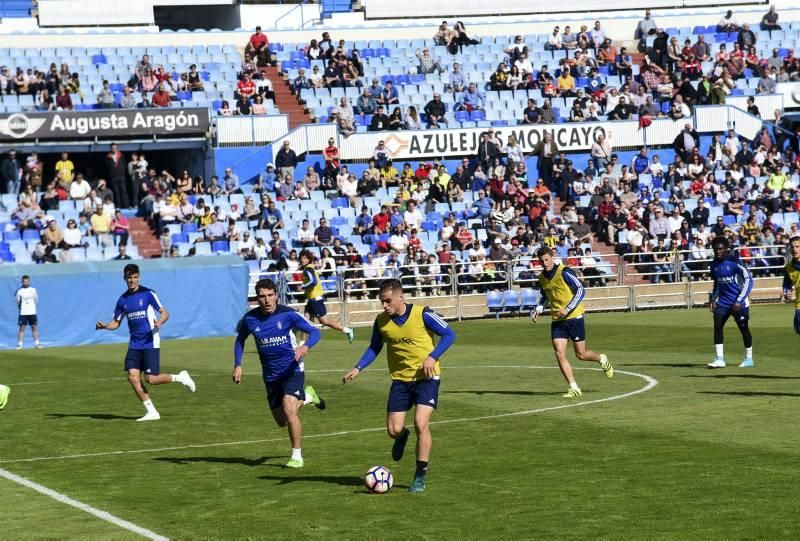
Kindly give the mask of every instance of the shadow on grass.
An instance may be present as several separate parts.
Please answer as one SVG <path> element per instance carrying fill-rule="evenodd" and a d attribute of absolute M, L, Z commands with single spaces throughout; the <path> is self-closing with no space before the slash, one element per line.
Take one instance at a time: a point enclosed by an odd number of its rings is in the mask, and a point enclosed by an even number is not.
<path fill-rule="evenodd" d="M 800 393 L 774 392 L 748 391 L 731 391 L 727 392 L 717 391 L 699 391 L 698 394 L 723 395 L 753 397 L 800 397 Z"/>
<path fill-rule="evenodd" d="M 138 416 L 122 416 L 114 414 L 102 413 L 76 413 L 72 414 L 62 413 L 48 413 L 46 416 L 53 419 L 74 418 L 86 418 L 98 420 L 135 420 L 139 418 Z"/>
<path fill-rule="evenodd" d="M 659 367 L 682 368 L 692 368 L 705 366 L 701 364 L 681 363 L 616 363 L 615 362 L 616 366 L 624 367 Z"/>
<path fill-rule="evenodd" d="M 363 480 L 354 476 L 333 476 L 319 475 L 297 476 L 290 477 L 274 475 L 265 475 L 259 477 L 259 479 L 275 481 L 280 485 L 289 484 L 299 482 L 310 482 L 334 484 L 342 486 L 363 486 Z"/>
<path fill-rule="evenodd" d="M 198 462 L 209 463 L 234 464 L 252 467 L 264 465 L 267 460 L 278 458 L 285 458 L 278 456 L 261 456 L 263 457 L 253 459 L 242 457 L 157 457 L 152 459 L 159 461 L 185 465 Z"/>
<path fill-rule="evenodd" d="M 462 390 L 458 391 L 445 391 L 446 394 L 472 394 L 481 395 L 488 394 L 507 395 L 530 396 L 554 396 L 563 394 L 563 391 L 557 392 L 524 391 L 496 390 L 498 391 L 470 390 Z"/>
<path fill-rule="evenodd" d="M 695 374 L 687 375 L 680 376 L 686 378 L 714 378 L 719 379 L 730 378 L 753 379 L 776 380 L 791 380 L 800 379 L 800 376 L 780 376 L 770 375 L 748 374 L 709 374 L 705 375 Z"/>

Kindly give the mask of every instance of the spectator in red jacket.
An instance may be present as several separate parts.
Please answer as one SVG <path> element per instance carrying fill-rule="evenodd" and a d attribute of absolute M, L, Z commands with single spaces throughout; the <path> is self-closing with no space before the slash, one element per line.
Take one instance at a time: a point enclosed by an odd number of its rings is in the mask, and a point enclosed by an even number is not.
<path fill-rule="evenodd" d="M 270 61 L 269 46 L 269 41 L 266 35 L 262 33 L 262 28 L 257 26 L 254 34 L 252 34 L 244 51 L 256 59 L 258 66 L 268 66 Z"/>
<path fill-rule="evenodd" d="M 380 212 L 373 217 L 373 223 L 378 230 L 382 233 L 388 232 L 389 227 L 391 218 L 388 207 L 385 205 L 383 205 Z"/>

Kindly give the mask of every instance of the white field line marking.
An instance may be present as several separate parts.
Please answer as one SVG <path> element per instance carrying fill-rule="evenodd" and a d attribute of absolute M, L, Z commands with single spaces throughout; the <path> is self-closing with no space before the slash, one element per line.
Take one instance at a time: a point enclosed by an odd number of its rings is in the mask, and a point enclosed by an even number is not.
<path fill-rule="evenodd" d="M 596 400 L 576 402 L 543 408 L 475 417 L 433 421 L 429 424 L 451 424 L 541 413 L 622 399 L 646 392 L 655 387 L 659 383 L 656 379 L 646 375 L 628 371 L 616 370 L 615 373 L 628 375 L 643 379 L 647 384 L 642 388 L 622 394 Z M 6 460 L 0 460 L 0 464 L 33 462 L 133 454 L 151 453 L 180 450 L 267 443 L 285 441 L 285 437 L 277 438 L 224 442 L 133 450 L 125 450 L 91 453 Z M 372 432 L 384 431 L 385 427 L 368 428 L 321 434 L 304 435 L 304 439 L 314 439 Z M 529 366 L 465 366 L 460 368 L 478 369 L 483 368 L 510 369 L 548 369 L 557 367 Z M 578 370 L 589 370 L 598 371 L 601 369 L 589 368 L 574 368 Z"/>
<path fill-rule="evenodd" d="M 44 486 L 0 468 L 0 477 L 1 477 L 45 495 L 61 503 L 71 506 L 94 516 L 102 520 L 121 528 L 155 541 L 169 541 L 167 538 L 147 529 L 120 518 L 105 511 L 100 510 Z"/>

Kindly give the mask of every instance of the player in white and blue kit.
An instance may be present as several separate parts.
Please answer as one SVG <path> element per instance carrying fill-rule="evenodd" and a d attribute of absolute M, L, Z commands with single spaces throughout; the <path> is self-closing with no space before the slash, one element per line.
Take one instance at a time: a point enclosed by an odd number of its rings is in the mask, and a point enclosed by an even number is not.
<path fill-rule="evenodd" d="M 137 265 L 127 264 L 123 272 L 128 289 L 118 300 L 112 320 L 106 323 L 99 320 L 96 324 L 96 330 L 116 330 L 121 324 L 122 318 L 127 317 L 130 336 L 129 348 L 125 358 L 125 369 L 128 374 L 128 380 L 146 410 L 146 414 L 136 421 L 152 421 L 161 418 L 141 380 L 142 373 L 146 382 L 153 385 L 172 383 L 182 383 L 190 392 L 195 392 L 196 388 L 194 382 L 186 370 L 174 375 L 160 373 L 160 339 L 159 330 L 169 318 L 169 314 L 154 291 L 140 285 L 140 273 Z"/>
<path fill-rule="evenodd" d="M 278 304 L 276 285 L 272 280 L 264 279 L 258 281 L 255 287 L 258 307 L 247 312 L 238 323 L 234 351 L 234 367 L 232 376 L 234 383 L 239 384 L 242 378 L 242 357 L 246 340 L 251 334 L 254 338 L 262 367 L 262 374 L 266 388 L 268 405 L 277 424 L 288 429 L 292 450 L 291 460 L 285 466 L 291 468 L 302 468 L 304 464 L 301 450 L 302 427 L 298 412 L 306 404 L 312 404 L 321 409 L 325 409 L 325 403 L 310 386 L 306 386 L 304 380 L 304 356 L 320 341 L 321 333 L 310 321 L 289 307 Z M 309 337 L 304 344 L 298 346 L 294 331 L 302 331 Z"/>
<path fill-rule="evenodd" d="M 38 294 L 36 288 L 31 286 L 29 275 L 24 275 L 21 279 L 21 287 L 15 292 L 15 298 L 19 311 L 18 326 L 18 350 L 22 349 L 24 336 L 25 327 L 30 325 L 34 341 L 35 348 L 41 348 L 39 336 L 37 313 Z"/>
<path fill-rule="evenodd" d="M 714 283 L 711 295 L 710 309 L 714 316 L 714 329 L 715 359 L 706 366 L 710 368 L 723 368 L 727 365 L 724 360 L 724 342 L 723 329 L 728 320 L 732 315 L 742 335 L 745 349 L 745 355 L 740 367 L 753 367 L 752 346 L 752 336 L 748 326 L 749 316 L 749 296 L 753 286 L 752 276 L 742 261 L 735 255 L 731 254 L 729 244 L 725 237 L 716 237 L 713 242 L 714 259 L 710 266 L 710 273 Z"/>

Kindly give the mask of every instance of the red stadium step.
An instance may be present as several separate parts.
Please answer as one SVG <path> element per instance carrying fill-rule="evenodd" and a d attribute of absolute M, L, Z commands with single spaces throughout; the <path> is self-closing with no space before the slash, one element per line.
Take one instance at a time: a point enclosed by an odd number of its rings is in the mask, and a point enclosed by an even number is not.
<path fill-rule="evenodd" d="M 131 242 L 136 246 L 140 254 L 144 258 L 149 258 L 156 257 L 161 255 L 161 247 L 159 239 L 155 236 L 146 220 L 142 218 L 131 218 L 129 221 Z"/>
<path fill-rule="evenodd" d="M 276 67 L 261 68 L 268 78 L 273 84 L 273 89 L 275 93 L 275 103 L 280 112 L 288 115 L 290 129 L 293 129 L 300 125 L 312 122 L 312 117 L 306 111 L 304 106 L 299 103 L 298 97 L 292 94 L 288 81 L 286 81 Z"/>

